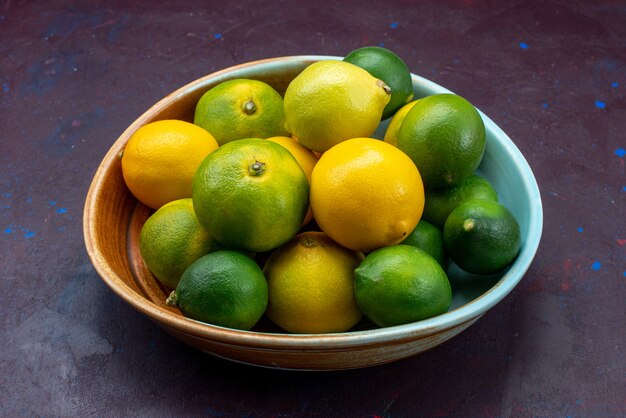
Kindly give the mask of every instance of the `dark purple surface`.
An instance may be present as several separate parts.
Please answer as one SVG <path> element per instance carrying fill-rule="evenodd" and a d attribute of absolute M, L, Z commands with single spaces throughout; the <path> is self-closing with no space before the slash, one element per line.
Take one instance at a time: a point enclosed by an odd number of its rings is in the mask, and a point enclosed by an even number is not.
<path fill-rule="evenodd" d="M 0 414 L 34 416 L 172 416 L 176 415 L 241 416 L 626 416 L 625 326 L 626 322 L 626 176 L 626 1 L 433 1 L 417 2 L 347 1 L 340 4 L 273 2 L 128 2 L 10 1 L 0 2 L 0 243 L 1 265 Z M 357 47 L 382 44 L 402 56 L 413 72 L 430 79 L 467 98 L 503 128 L 523 152 L 538 179 L 545 212 L 543 238 L 536 259 L 517 289 L 474 325 L 454 339 L 426 353 L 388 365 L 354 371 L 319 373 L 283 372 L 243 366 L 202 354 L 176 341 L 113 294 L 95 273 L 84 249 L 81 220 L 83 204 L 93 174 L 108 148 L 132 121 L 170 91 L 218 69 L 261 58 L 302 54 L 344 55 Z"/>

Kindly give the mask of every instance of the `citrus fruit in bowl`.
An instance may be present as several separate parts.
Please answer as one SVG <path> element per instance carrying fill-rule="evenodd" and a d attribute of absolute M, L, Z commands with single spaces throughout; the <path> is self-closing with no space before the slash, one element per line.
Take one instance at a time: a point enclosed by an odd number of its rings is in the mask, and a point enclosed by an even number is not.
<path fill-rule="evenodd" d="M 537 251 L 541 235 L 543 219 L 541 198 L 535 178 L 526 160 L 510 138 L 488 117 L 479 111 L 485 127 L 485 151 L 477 173 L 489 181 L 497 193 L 499 203 L 506 207 L 519 223 L 520 251 L 512 264 L 505 270 L 483 277 L 479 287 L 468 285 L 475 277 L 451 263 L 447 271 L 452 291 L 449 309 L 438 315 L 408 323 L 380 328 L 363 321 L 349 331 L 317 334 L 293 334 L 282 331 L 266 319 L 262 319 L 248 331 L 209 324 L 183 316 L 180 310 L 167 304 L 167 299 L 172 290 L 157 280 L 144 263 L 140 250 L 141 228 L 155 210 L 138 201 L 127 187 L 122 174 L 121 156 L 126 145 L 135 132 L 149 123 L 164 120 L 177 120 L 193 122 L 196 105 L 205 93 L 222 82 L 235 79 L 257 80 L 268 84 L 283 97 L 291 80 L 313 63 L 323 60 L 342 60 L 342 57 L 316 56 L 290 56 L 251 62 L 228 68 L 198 79 L 173 92 L 155 104 L 129 126 L 112 145 L 97 169 L 87 195 L 83 217 L 84 239 L 88 254 L 99 276 L 117 295 L 134 308 L 154 321 L 166 331 L 183 342 L 205 352 L 235 361 L 265 367 L 301 370 L 333 370 L 359 368 L 391 362 L 417 354 L 443 343 L 470 326 L 511 292 L 526 273 Z M 411 74 L 415 100 L 436 94 L 451 93 L 447 89 L 417 75 Z M 383 121 L 373 136 L 382 140 L 389 120 Z M 302 215 L 307 208 L 303 203 Z"/>

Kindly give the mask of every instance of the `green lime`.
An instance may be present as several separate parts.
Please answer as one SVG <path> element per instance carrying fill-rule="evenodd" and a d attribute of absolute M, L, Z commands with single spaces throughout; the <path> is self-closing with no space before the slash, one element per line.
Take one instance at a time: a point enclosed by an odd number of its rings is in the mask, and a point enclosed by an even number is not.
<path fill-rule="evenodd" d="M 344 61 L 354 64 L 366 70 L 373 76 L 382 81 L 391 88 L 391 98 L 389 102 L 385 107 L 381 119 L 383 120 L 389 118 L 400 108 L 409 102 L 412 98 L 414 93 L 410 71 L 406 64 L 398 55 L 386 48 L 374 46 L 370 46 L 357 49 L 349 53 L 344 59 Z"/>
<path fill-rule="evenodd" d="M 217 244 L 200 224 L 195 215 L 191 197 L 173 201 L 162 206 L 146 220 L 141 230 L 139 247 L 144 262 L 148 268 L 160 282 L 172 289 L 176 287 L 181 276 L 187 267 L 200 257 L 219 248 Z"/>
<path fill-rule="evenodd" d="M 443 229 L 447 217 L 452 210 L 464 202 L 470 200 L 485 200 L 498 201 L 498 197 L 497 193 L 490 183 L 485 178 L 475 174 L 471 174 L 456 185 L 448 187 L 430 189 L 425 196 L 425 204 L 423 216 L 421 217 L 439 228 Z"/>
<path fill-rule="evenodd" d="M 231 328 L 248 330 L 254 326 L 264 313 L 268 302 L 268 290 L 266 280 L 259 266 L 248 256 L 233 251 L 221 250 L 204 256 L 195 261 L 183 274 L 176 289 L 167 300 L 168 306 L 177 306 L 186 317 L 211 324 Z"/>
<path fill-rule="evenodd" d="M 421 219 L 415 228 L 400 244 L 410 245 L 422 249 L 430 255 L 445 269 L 446 255 L 443 240 L 443 234 L 441 230 L 423 219 Z"/>
<path fill-rule="evenodd" d="M 264 138 L 275 136 L 289 135 L 284 127 L 285 119 L 283 100 L 279 93 L 266 83 L 257 80 L 243 79 L 235 79 L 221 83 L 209 90 L 201 97 L 196 106 L 194 118 L 194 123 L 212 134 L 220 145 L 234 140 L 253 137 Z"/>
<path fill-rule="evenodd" d="M 368 318 L 381 327 L 399 325 L 432 317 L 447 312 L 451 303 L 452 294 L 450 284 L 445 272 L 437 261 L 423 250 L 409 245 L 396 245 L 378 249 L 367 255 L 355 271 L 355 294 L 358 305 Z"/>
<path fill-rule="evenodd" d="M 454 94 L 438 94 L 419 99 L 404 118 L 397 135 L 397 147 L 409 155 L 419 170 L 426 188 L 450 186 L 455 185 L 474 172 L 481 162 L 485 147 L 485 128 L 480 114 L 468 101 Z"/>
<path fill-rule="evenodd" d="M 276 143 L 260 139 L 243 139 L 225 144 L 207 156 L 200 165 L 193 179 L 192 196 L 195 211 L 199 221 L 218 242 L 231 249 L 253 252 L 262 252 L 271 250 L 289 241 L 298 231 L 308 210 L 309 183 L 305 174 L 292 154 L 284 147 Z"/>
<path fill-rule="evenodd" d="M 460 205 L 452 211 L 445 222 L 444 233 L 444 244 L 452 260 L 462 269 L 470 273 L 479 274 L 490 274 L 502 270 L 512 262 L 519 252 L 521 240 L 520 233 L 520 228 L 515 218 L 509 210 L 497 202 L 486 200 L 470 200 Z"/>

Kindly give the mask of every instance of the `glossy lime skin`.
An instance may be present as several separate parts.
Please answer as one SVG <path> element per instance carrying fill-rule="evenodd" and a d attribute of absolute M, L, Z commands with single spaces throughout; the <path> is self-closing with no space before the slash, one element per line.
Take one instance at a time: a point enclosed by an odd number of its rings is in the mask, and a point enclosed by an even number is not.
<path fill-rule="evenodd" d="M 454 186 L 430 189 L 425 196 L 425 204 L 423 218 L 437 227 L 443 230 L 446 219 L 452 210 L 461 204 L 469 200 L 485 200 L 498 201 L 498 194 L 486 178 L 472 173 L 458 184 Z"/>
<path fill-rule="evenodd" d="M 436 94 L 421 99 L 411 108 L 402 122 L 397 135 L 397 147 L 406 153 L 413 161 L 419 170 L 426 188 L 445 187 L 457 184 L 476 170 L 482 160 L 486 143 L 485 127 L 480 115 L 474 106 L 462 97 L 452 94 Z"/>
<path fill-rule="evenodd" d="M 443 241 L 443 232 L 438 228 L 421 218 L 414 230 L 400 243 L 406 245 L 410 245 L 422 249 L 430 255 L 445 269 L 446 265 L 446 253 Z"/>
<path fill-rule="evenodd" d="M 408 245 L 395 245 L 376 250 L 366 256 L 354 273 L 355 281 L 355 294 L 358 305 L 366 316 L 379 326 L 384 327 L 404 324 L 432 317 L 447 312 L 451 303 L 452 296 L 450 283 L 444 271 L 437 261 L 421 249 Z"/>
<path fill-rule="evenodd" d="M 233 251 L 223 250 L 209 254 L 198 259 L 184 272 L 176 289 L 175 294 L 176 304 L 186 317 L 211 324 L 236 329 L 248 330 L 256 324 L 265 311 L 268 301 L 268 292 L 267 283 L 262 271 L 255 261 L 245 255 Z"/>
<path fill-rule="evenodd" d="M 513 261 L 519 252 L 521 244 L 521 237 L 519 224 L 509 210 L 497 202 L 485 200 L 469 200 L 452 211 L 445 222 L 444 231 L 444 243 L 451 258 L 460 268 L 470 273 L 479 274 L 491 274 L 501 271 Z"/>

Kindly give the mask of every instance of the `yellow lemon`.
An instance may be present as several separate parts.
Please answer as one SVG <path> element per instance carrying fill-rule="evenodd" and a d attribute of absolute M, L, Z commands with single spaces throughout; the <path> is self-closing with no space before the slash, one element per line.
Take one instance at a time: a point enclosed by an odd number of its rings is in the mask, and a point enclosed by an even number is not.
<path fill-rule="evenodd" d="M 312 172 L 310 203 L 314 216 L 320 228 L 341 245 L 354 250 L 367 251 L 401 242 L 414 229 L 421 217 L 424 205 L 424 188 L 419 171 L 408 156 L 390 144 L 370 138 L 355 138 L 340 143 L 324 153 Z"/>
<path fill-rule="evenodd" d="M 323 60 L 310 65 L 291 81 L 285 93 L 284 101 L 286 122 L 286 129 L 293 134 L 302 145 L 314 151 L 323 152 L 340 142 L 350 138 L 371 136 L 379 124 L 383 110 L 389 101 L 391 92 L 388 86 L 371 75 L 365 70 L 352 64 L 341 61 Z"/>
<path fill-rule="evenodd" d="M 400 108 L 411 100 L 414 94 L 411 75 L 409 69 L 404 61 L 400 57 L 390 50 L 379 46 L 367 46 L 351 51 L 343 60 L 349 62 L 362 68 L 369 72 L 373 76 L 382 80 L 390 87 L 392 91 L 390 100 L 383 112 L 382 119 L 386 119 L 393 115 Z"/>
<path fill-rule="evenodd" d="M 205 130 L 193 124 L 178 120 L 163 120 L 147 124 L 137 130 L 130 138 L 123 152 L 121 160 L 122 172 L 126 185 L 134 196 L 142 203 L 154 209 L 174 200 L 191 197 L 192 191 L 192 180 L 196 170 L 204 158 L 218 147 L 216 140 Z"/>
<path fill-rule="evenodd" d="M 266 83 L 257 80 L 243 79 L 236 79 L 223 82 L 212 88 L 203 95 L 195 107 L 194 123 L 204 128 L 214 136 L 220 145 L 234 140 L 253 137 L 260 138 L 288 134 L 284 127 L 285 120 L 283 100 L 279 93 Z"/>
<path fill-rule="evenodd" d="M 395 114 L 391 120 L 385 132 L 384 141 L 392 145 L 397 146 L 397 135 L 401 125 L 404 119 L 413 106 L 417 103 L 417 101 L 413 101 L 401 107 Z"/>
<path fill-rule="evenodd" d="M 264 272 L 268 281 L 269 302 L 266 313 L 271 320 L 285 330 L 294 333 L 330 333 L 347 331 L 359 322 L 362 314 L 355 300 L 353 278 L 353 272 L 362 260 L 362 254 L 347 249 L 339 245 L 322 232 L 305 232 L 296 236 L 288 243 L 271 254 L 264 267 Z"/>
<path fill-rule="evenodd" d="M 275 137 L 267 138 L 268 141 L 274 142 L 279 144 L 286 148 L 294 157 L 304 172 L 310 184 L 312 171 L 319 158 L 314 153 L 298 143 L 298 141 L 293 138 L 280 136 Z M 309 223 L 313 219 L 313 215 L 310 206 L 303 222 L 303 226 Z"/>

